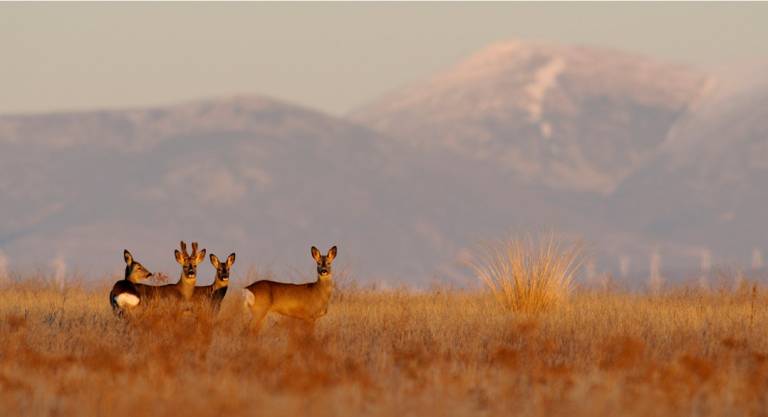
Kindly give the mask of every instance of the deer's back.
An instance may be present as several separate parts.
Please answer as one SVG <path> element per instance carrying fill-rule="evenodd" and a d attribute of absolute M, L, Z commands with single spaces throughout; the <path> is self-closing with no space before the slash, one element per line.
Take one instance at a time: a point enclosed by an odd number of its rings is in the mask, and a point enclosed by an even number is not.
<path fill-rule="evenodd" d="M 183 298 L 177 284 L 156 285 L 134 284 L 142 299 L 149 301 L 168 300 L 179 300 Z"/>
<path fill-rule="evenodd" d="M 325 314 L 330 293 L 322 286 L 317 283 L 297 284 L 268 281 L 258 281 L 245 288 L 254 294 L 254 302 L 268 305 L 269 309 L 283 315 L 305 319 L 314 319 Z"/>
<path fill-rule="evenodd" d="M 135 286 L 135 284 L 127 280 L 118 280 L 113 286 L 110 292 L 110 298 L 115 297 L 120 294 L 130 294 L 138 297 L 140 295 Z"/>

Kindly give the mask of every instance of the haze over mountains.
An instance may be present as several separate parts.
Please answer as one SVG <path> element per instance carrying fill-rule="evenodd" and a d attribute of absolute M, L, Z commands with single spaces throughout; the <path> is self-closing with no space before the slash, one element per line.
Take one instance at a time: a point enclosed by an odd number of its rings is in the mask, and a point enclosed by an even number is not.
<path fill-rule="evenodd" d="M 171 254 L 179 239 L 196 240 L 218 255 L 237 251 L 239 265 L 273 269 L 287 280 L 312 276 L 309 245 L 340 245 L 339 267 L 359 280 L 423 284 L 434 281 L 463 283 L 457 260 L 478 241 L 506 236 L 510 231 L 552 229 L 582 237 L 592 245 L 597 270 L 619 273 L 619 258 L 630 276 L 643 274 L 653 251 L 662 254 L 662 268 L 697 268 L 703 258 L 748 264 L 768 243 L 761 215 L 768 195 L 761 187 L 768 178 L 768 90 L 760 88 L 722 97 L 717 77 L 695 70 L 611 50 L 515 41 L 492 45 L 446 71 L 381 98 L 341 119 L 258 95 L 214 99 L 161 108 L 36 115 L 0 115 L 0 248 L 10 268 L 57 263 L 88 273 L 119 270 L 123 246 L 151 268 L 177 275 Z"/>

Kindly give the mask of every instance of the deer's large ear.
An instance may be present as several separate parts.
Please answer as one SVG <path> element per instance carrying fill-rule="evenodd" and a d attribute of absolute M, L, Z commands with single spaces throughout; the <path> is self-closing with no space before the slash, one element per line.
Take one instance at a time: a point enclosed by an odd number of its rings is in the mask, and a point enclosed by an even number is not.
<path fill-rule="evenodd" d="M 319 250 L 314 246 L 312 246 L 311 249 L 311 254 L 313 258 L 316 262 L 320 262 L 321 258 L 321 255 Z"/>
<path fill-rule="evenodd" d="M 228 257 L 226 263 L 227 263 L 227 267 L 230 268 L 234 264 L 236 256 L 235 253 L 231 253 Z"/>
<path fill-rule="evenodd" d="M 210 254 L 210 261 L 213 266 L 217 269 L 219 268 L 220 262 L 216 255 L 214 254 Z"/>
<path fill-rule="evenodd" d="M 206 252 L 206 249 L 203 249 L 203 250 L 196 254 L 195 261 L 196 264 L 199 264 L 204 260 Z"/>
<path fill-rule="evenodd" d="M 335 246 L 333 246 L 329 251 L 327 257 L 329 262 L 336 258 L 337 252 L 337 247 Z"/>
<path fill-rule="evenodd" d="M 179 250 L 175 250 L 174 253 L 176 261 L 183 266 L 184 260 L 182 253 Z"/>
<path fill-rule="evenodd" d="M 126 264 L 130 264 L 133 262 L 133 258 L 130 252 L 126 249 L 124 249 L 124 259 L 126 263 Z"/>

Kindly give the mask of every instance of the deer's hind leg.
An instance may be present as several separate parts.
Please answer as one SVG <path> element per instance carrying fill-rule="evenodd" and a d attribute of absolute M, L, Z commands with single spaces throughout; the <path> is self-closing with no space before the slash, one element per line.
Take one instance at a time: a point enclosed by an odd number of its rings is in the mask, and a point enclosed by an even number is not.
<path fill-rule="evenodd" d="M 265 317 L 269 311 L 271 303 L 269 299 L 258 292 L 256 294 L 248 289 L 243 290 L 244 298 L 244 307 L 251 315 L 250 320 L 247 325 L 247 331 L 254 335 L 258 334 L 260 330 Z"/>
<path fill-rule="evenodd" d="M 263 306 L 256 306 L 251 308 L 251 318 L 248 324 L 248 329 L 251 334 L 256 335 L 260 332 L 264 319 L 268 312 L 270 308 Z"/>

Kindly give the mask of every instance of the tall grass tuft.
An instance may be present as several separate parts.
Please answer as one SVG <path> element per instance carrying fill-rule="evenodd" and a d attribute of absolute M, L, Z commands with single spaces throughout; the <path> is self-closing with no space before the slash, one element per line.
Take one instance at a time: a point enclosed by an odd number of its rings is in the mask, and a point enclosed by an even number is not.
<path fill-rule="evenodd" d="M 567 241 L 552 234 L 537 239 L 527 236 L 521 239 L 512 239 L 493 242 L 483 246 L 472 265 L 475 274 L 491 291 L 498 301 L 505 307 L 513 311 L 533 313 L 542 311 L 565 300 L 571 289 L 575 275 L 583 261 L 583 252 L 581 243 Z"/>

